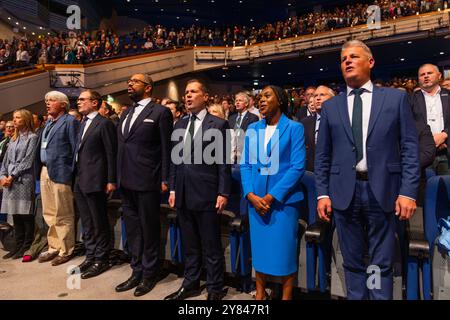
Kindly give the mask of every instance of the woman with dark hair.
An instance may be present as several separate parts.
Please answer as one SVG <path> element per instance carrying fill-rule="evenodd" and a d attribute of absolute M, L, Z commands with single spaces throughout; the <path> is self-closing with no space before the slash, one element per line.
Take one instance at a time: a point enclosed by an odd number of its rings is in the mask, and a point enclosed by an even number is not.
<path fill-rule="evenodd" d="M 14 228 L 15 232 L 16 248 L 3 257 L 4 259 L 11 258 L 17 259 L 22 257 L 30 247 L 33 241 L 35 228 L 33 211 L 35 184 L 34 161 L 38 138 L 34 131 L 34 126 L 32 114 L 27 110 L 21 109 L 14 112 L 13 117 L 15 132 L 10 142 L 0 170 L 0 182 L 3 187 L 3 196 L 1 208 L 1 212 L 5 212 L 13 215 Z"/>
<path fill-rule="evenodd" d="M 269 276 L 281 277 L 283 288 L 282 296 L 283 300 L 291 299 L 298 266 L 297 265 L 298 224 L 300 201 L 304 198 L 300 186 L 300 182 L 305 170 L 305 155 L 304 132 L 302 124 L 288 119 L 286 115 L 288 104 L 288 98 L 286 92 L 279 87 L 267 86 L 261 92 L 259 102 L 259 109 L 264 118 L 248 127 L 246 134 L 243 155 L 241 161 L 241 172 L 243 193 L 249 202 L 249 209 L 250 231 L 253 267 L 256 271 L 256 300 L 265 300 L 265 287 Z"/>

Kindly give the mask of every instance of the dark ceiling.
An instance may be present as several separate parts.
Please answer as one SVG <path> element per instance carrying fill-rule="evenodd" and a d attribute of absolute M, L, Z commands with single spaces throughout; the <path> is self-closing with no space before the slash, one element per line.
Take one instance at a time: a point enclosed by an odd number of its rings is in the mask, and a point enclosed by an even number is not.
<path fill-rule="evenodd" d="M 258 25 L 269 22 L 284 20 L 293 15 L 310 12 L 320 8 L 326 9 L 344 5 L 348 3 L 355 3 L 355 1 L 317 0 L 282 0 L 274 1 L 252 0 L 128 0 L 113 0 L 104 3 L 108 5 L 103 6 L 104 15 L 110 15 L 113 9 L 117 11 L 120 16 L 126 16 L 141 19 L 152 24 L 162 24 L 168 26 L 188 26 L 195 24 L 212 26 L 216 25 L 221 26 L 238 24 L 253 25 Z"/>
<path fill-rule="evenodd" d="M 222 69 L 210 70 L 204 73 L 214 81 L 231 81 L 240 83 L 250 89 L 257 89 L 268 84 L 276 84 L 287 88 L 308 85 L 342 83 L 339 62 L 339 47 L 334 52 L 315 55 L 306 54 L 290 59 L 265 61 L 266 62 L 243 63 L 239 65 L 231 66 L 226 70 Z M 388 80 L 394 77 L 401 76 L 415 77 L 419 66 L 424 63 L 433 63 L 438 65 L 447 60 L 446 66 L 450 65 L 450 40 L 442 37 L 400 42 L 386 45 L 370 45 L 376 62 L 372 79 Z M 258 86 L 254 84 L 257 79 Z"/>

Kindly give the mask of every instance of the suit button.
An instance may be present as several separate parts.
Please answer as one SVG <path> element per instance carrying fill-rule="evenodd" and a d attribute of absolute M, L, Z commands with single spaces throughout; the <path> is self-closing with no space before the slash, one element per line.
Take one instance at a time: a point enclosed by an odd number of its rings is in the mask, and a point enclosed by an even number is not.
<path fill-rule="evenodd" d="M 357 149 L 354 147 L 353 146 L 352 151 L 355 151 Z"/>

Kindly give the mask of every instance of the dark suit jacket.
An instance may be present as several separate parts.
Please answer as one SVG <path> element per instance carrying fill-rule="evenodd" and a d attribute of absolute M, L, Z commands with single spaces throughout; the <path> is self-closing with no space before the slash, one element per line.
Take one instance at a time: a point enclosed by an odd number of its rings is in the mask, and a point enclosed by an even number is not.
<path fill-rule="evenodd" d="M 240 128 L 245 132 L 247 129 L 249 125 L 250 124 L 259 121 L 259 120 L 258 116 L 247 111 L 246 115 L 244 117 L 241 121 L 241 125 Z M 229 124 L 231 129 L 234 129 L 236 124 L 237 119 L 239 114 L 238 113 L 234 113 L 228 118 Z"/>
<path fill-rule="evenodd" d="M 420 175 L 419 150 L 417 133 L 410 106 L 406 93 L 396 89 L 386 88 L 379 88 L 374 86 L 372 97 L 372 105 L 366 141 L 366 153 L 370 188 L 383 211 L 388 212 L 393 212 L 395 208 L 395 201 L 399 195 L 417 199 Z M 321 118 L 315 157 L 315 169 L 316 187 L 318 196 L 328 195 L 331 199 L 334 208 L 338 210 L 345 210 L 349 208 L 353 199 L 356 182 L 356 150 L 351 127 L 346 94 L 342 94 L 324 102 L 321 113 Z"/>
<path fill-rule="evenodd" d="M 47 161 L 46 163 L 50 179 L 54 182 L 62 184 L 72 185 L 73 173 L 73 159 L 76 146 L 76 139 L 78 134 L 80 123 L 75 118 L 68 114 L 64 114 L 58 119 L 48 137 L 48 144 L 46 149 L 47 153 Z M 42 166 L 40 156 L 41 143 L 42 137 L 42 132 L 38 144 L 36 161 L 38 166 L 38 171 L 39 173 Z"/>
<path fill-rule="evenodd" d="M 140 191 L 160 191 L 161 182 L 169 182 L 169 177 L 171 138 L 173 123 L 172 115 L 169 109 L 161 105 L 150 102 L 143 110 L 134 123 L 127 138 L 122 134 L 122 126 L 131 108 L 124 112 L 117 127 L 118 148 L 117 167 L 117 176 L 118 185 L 131 190 Z"/>
<path fill-rule="evenodd" d="M 230 128 L 227 121 L 219 118 L 207 113 L 202 123 L 202 130 L 203 136 L 199 134 L 200 129 L 194 137 L 194 145 L 201 144 L 203 153 L 206 147 L 215 142 L 215 137 L 212 141 L 204 141 L 203 137 L 208 129 L 215 129 L 219 131 L 222 136 L 217 138 L 222 140 L 222 152 L 221 163 L 206 164 L 203 159 L 199 164 L 189 164 L 185 162 L 178 164 L 173 162 L 171 166 L 170 190 L 175 192 L 176 207 L 194 211 L 214 211 L 218 194 L 228 196 L 231 191 L 231 167 L 226 160 L 226 130 Z M 175 124 L 174 131 L 180 129 L 187 129 L 189 122 L 189 118 L 185 117 Z M 173 142 L 173 151 L 178 145 L 183 143 L 184 133 L 178 140 Z M 177 155 L 183 155 L 182 149 Z"/>
<path fill-rule="evenodd" d="M 297 112 L 295 116 L 296 116 L 298 122 L 299 121 L 300 121 L 307 117 L 308 117 L 308 110 L 307 106 L 302 106 Z"/>
<path fill-rule="evenodd" d="M 417 120 L 421 119 L 424 124 L 427 124 L 427 111 L 425 102 L 425 98 L 421 90 L 417 90 L 413 95 L 411 101 L 414 113 Z M 441 97 L 443 111 L 444 123 L 444 131 L 449 135 L 450 121 L 450 114 L 449 91 L 443 88 L 442 88 L 440 93 Z"/>
<path fill-rule="evenodd" d="M 433 163 L 435 158 L 436 149 L 434 139 L 430 127 L 421 121 L 416 121 L 416 128 L 418 136 L 419 142 L 419 150 L 420 166 L 423 171 Z"/>
<path fill-rule="evenodd" d="M 305 118 L 301 122 L 304 127 L 305 142 L 306 148 L 306 166 L 305 166 L 307 171 L 314 172 L 314 165 L 316 145 L 315 144 L 315 132 L 316 120 L 316 116 L 310 116 Z"/>
<path fill-rule="evenodd" d="M 76 182 L 80 190 L 84 193 L 100 192 L 105 190 L 107 183 L 116 183 L 116 166 L 117 142 L 116 127 L 112 122 L 98 114 L 92 121 L 82 140 L 81 139 L 82 132 L 80 132 L 77 140 L 78 160 L 76 164 L 74 160 L 74 165 L 76 172 Z"/>

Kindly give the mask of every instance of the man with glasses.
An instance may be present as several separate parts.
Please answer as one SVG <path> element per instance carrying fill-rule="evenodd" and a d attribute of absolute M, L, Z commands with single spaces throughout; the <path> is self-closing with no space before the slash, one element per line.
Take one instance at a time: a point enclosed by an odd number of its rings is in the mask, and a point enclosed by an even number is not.
<path fill-rule="evenodd" d="M 101 96 L 97 91 L 87 90 L 82 92 L 77 101 L 80 113 L 84 116 L 77 139 L 74 166 L 75 178 L 74 193 L 83 228 L 83 238 L 86 250 L 86 260 L 78 266 L 83 280 L 94 277 L 109 269 L 109 258 L 110 230 L 107 209 L 107 196 L 113 193 L 116 189 L 116 162 L 117 144 L 116 129 L 113 123 L 99 114 L 98 109 L 102 102 Z"/>
<path fill-rule="evenodd" d="M 134 296 L 141 296 L 151 291 L 156 284 L 159 265 L 158 261 L 160 244 L 160 212 L 161 192 L 168 192 L 168 186 L 171 145 L 171 137 L 173 122 L 172 115 L 169 109 L 152 101 L 153 82 L 150 76 L 143 74 L 135 74 L 127 81 L 128 89 L 128 96 L 135 103 L 122 114 L 118 127 L 118 156 L 117 160 L 118 170 L 118 185 L 121 191 L 123 204 L 123 213 L 128 244 L 128 248 L 131 255 L 131 265 L 133 272 L 130 278 L 115 288 L 117 292 L 126 291 L 137 287 L 134 292 Z"/>
<path fill-rule="evenodd" d="M 313 95 L 315 111 L 315 115 L 304 118 L 300 121 L 303 124 L 304 128 L 306 151 L 306 170 L 314 173 L 314 168 L 315 150 L 316 146 L 320 122 L 321 117 L 320 116 L 322 104 L 327 100 L 328 100 L 335 96 L 334 92 L 331 88 L 324 86 L 319 86 L 315 91 Z"/>

